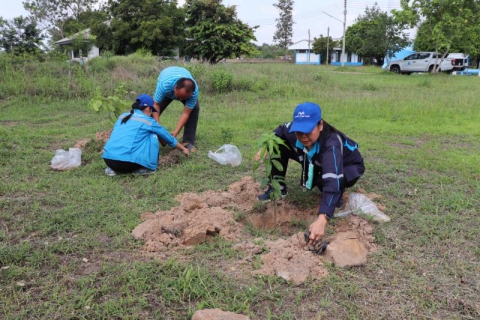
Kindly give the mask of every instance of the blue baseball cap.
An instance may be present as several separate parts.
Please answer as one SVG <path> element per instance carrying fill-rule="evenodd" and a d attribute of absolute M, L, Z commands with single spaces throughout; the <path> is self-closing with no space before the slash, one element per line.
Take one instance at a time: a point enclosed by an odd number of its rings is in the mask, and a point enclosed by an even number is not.
<path fill-rule="evenodd" d="M 311 102 L 305 102 L 296 106 L 293 116 L 292 125 L 289 132 L 297 132 L 308 133 L 312 132 L 316 125 L 320 122 L 322 118 L 321 116 L 322 112 L 320 106 Z"/>
<path fill-rule="evenodd" d="M 156 111 L 154 107 L 154 101 L 152 97 L 150 95 L 146 94 L 140 94 L 136 99 L 136 104 L 140 107 L 149 107 L 153 109 L 153 111 Z"/>

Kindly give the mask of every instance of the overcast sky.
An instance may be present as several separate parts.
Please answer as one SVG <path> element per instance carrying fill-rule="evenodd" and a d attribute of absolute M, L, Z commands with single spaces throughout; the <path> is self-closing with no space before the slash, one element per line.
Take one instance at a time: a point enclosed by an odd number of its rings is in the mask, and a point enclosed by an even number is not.
<path fill-rule="evenodd" d="M 294 0 L 294 7 L 293 18 L 295 23 L 293 27 L 293 42 L 297 42 L 303 40 L 308 39 L 310 29 L 310 40 L 321 35 L 327 36 L 327 28 L 330 27 L 330 35 L 334 38 L 338 38 L 342 37 L 343 31 L 343 22 L 344 0 Z M 238 17 L 245 23 L 252 27 L 258 25 L 259 27 L 255 32 L 258 44 L 268 43 L 273 45 L 273 35 L 276 29 L 276 20 L 279 16 L 279 11 L 272 5 L 279 0 L 223 0 L 223 4 L 229 6 L 236 5 Z M 364 13 L 366 6 L 372 7 L 376 2 L 381 9 L 388 12 L 392 9 L 400 9 L 400 0 L 368 0 L 364 1 L 356 0 L 347 0 L 347 27 L 353 23 L 356 18 Z M 0 16 L 6 19 L 11 19 L 20 15 L 28 16 L 22 5 L 22 0 L 0 0 Z M 179 5 L 183 5 L 185 0 L 178 0 Z"/>

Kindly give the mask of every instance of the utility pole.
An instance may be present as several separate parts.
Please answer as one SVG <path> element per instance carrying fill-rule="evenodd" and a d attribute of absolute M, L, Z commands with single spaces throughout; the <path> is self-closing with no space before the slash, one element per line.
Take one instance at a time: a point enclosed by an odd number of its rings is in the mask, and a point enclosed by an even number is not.
<path fill-rule="evenodd" d="M 329 26 L 327 29 L 327 49 L 326 60 L 326 64 L 328 67 L 329 53 Z"/>
<path fill-rule="evenodd" d="M 308 29 L 308 53 L 307 55 L 308 63 L 310 63 L 310 29 Z"/>
<path fill-rule="evenodd" d="M 344 67 L 345 59 L 345 43 L 346 25 L 346 17 L 347 13 L 346 8 L 347 4 L 347 0 L 344 0 L 344 14 L 343 29 L 343 33 L 342 50 L 342 67 Z"/>
<path fill-rule="evenodd" d="M 344 66 L 345 47 L 345 41 L 346 23 L 346 0 L 344 0 L 344 20 L 342 21 L 339 19 L 331 15 L 324 11 L 321 11 L 325 14 L 343 23 L 343 34 L 342 49 L 342 53 L 340 58 L 342 67 Z"/>

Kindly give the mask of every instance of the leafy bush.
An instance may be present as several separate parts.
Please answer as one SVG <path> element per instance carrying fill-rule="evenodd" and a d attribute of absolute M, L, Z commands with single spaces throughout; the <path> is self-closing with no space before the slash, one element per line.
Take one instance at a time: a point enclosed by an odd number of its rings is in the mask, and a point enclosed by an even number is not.
<path fill-rule="evenodd" d="M 230 73 L 226 71 L 222 70 L 215 70 L 210 74 L 210 78 L 212 86 L 213 92 L 218 93 L 225 93 L 231 91 L 232 87 L 232 85 L 233 75 Z"/>
<path fill-rule="evenodd" d="M 109 58 L 105 55 L 101 57 L 96 57 L 92 59 L 87 62 L 87 66 L 91 72 L 95 73 L 99 73 L 107 71 L 110 71 L 114 69 L 116 65 L 115 61 L 113 59 Z"/>
<path fill-rule="evenodd" d="M 42 62 L 26 60 L 18 60 L 22 58 L 5 55 L 0 60 L 0 78 L 8 79 L 4 86 L 0 86 L 0 98 L 5 99 L 5 98 L 24 94 L 31 96 L 40 96 L 55 97 L 60 99 L 91 96 L 95 90 L 95 84 L 87 75 L 83 67 L 76 64 L 70 64 L 65 61 L 60 62 L 56 61 L 50 61 Z"/>
<path fill-rule="evenodd" d="M 233 89 L 239 91 L 252 91 L 253 86 L 253 82 L 250 78 L 246 77 L 242 77 L 238 78 L 235 78 L 232 84 Z"/>
<path fill-rule="evenodd" d="M 205 65 L 201 64 L 192 64 L 194 63 L 187 65 L 186 68 L 191 74 L 193 78 L 197 80 L 199 78 L 206 73 L 206 69 Z"/>
<path fill-rule="evenodd" d="M 102 55 L 102 57 L 107 59 L 115 56 L 115 54 L 113 52 L 109 51 L 104 51 Z"/>
<path fill-rule="evenodd" d="M 149 52 L 151 51 L 145 48 L 142 48 L 135 51 L 134 55 L 142 57 L 151 57 L 153 56 L 151 52 Z"/>
<path fill-rule="evenodd" d="M 255 82 L 252 88 L 254 92 L 255 92 L 259 93 L 264 91 L 268 88 L 269 82 L 269 81 L 268 77 L 263 77 L 255 81 Z"/>

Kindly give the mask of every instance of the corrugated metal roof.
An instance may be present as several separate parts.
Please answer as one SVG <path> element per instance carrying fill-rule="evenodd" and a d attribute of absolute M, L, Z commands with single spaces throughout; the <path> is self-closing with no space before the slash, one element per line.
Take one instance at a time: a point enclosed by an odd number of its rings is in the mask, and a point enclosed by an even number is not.
<path fill-rule="evenodd" d="M 90 28 L 88 28 L 86 29 L 81 31 L 69 37 L 64 38 L 55 42 L 55 44 L 59 45 L 68 44 L 72 41 L 72 39 L 82 35 L 85 40 L 88 40 L 90 37 Z"/>
<path fill-rule="evenodd" d="M 303 39 L 305 40 L 301 40 L 288 47 L 289 50 L 308 50 L 309 48 L 309 41 L 310 43 L 310 49 L 312 49 L 314 41 L 315 40 L 311 40 Z M 340 41 L 343 39 L 341 38 L 332 38 L 333 41 Z M 341 51 L 341 48 L 340 49 Z"/>
<path fill-rule="evenodd" d="M 309 42 L 310 44 L 310 49 L 312 48 L 313 44 L 313 40 L 302 40 L 288 47 L 289 50 L 305 50 L 309 49 Z"/>

